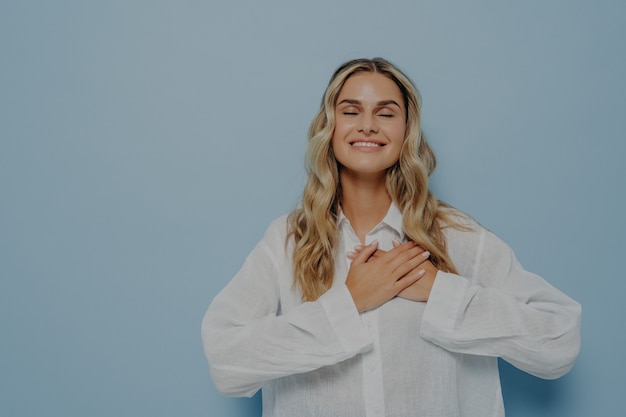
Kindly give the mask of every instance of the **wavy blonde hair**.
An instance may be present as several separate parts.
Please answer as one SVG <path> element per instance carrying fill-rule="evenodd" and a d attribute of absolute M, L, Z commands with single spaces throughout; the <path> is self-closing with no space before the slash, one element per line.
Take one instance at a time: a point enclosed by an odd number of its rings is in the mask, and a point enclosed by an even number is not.
<path fill-rule="evenodd" d="M 337 217 L 342 196 L 338 164 L 333 153 L 331 142 L 334 130 L 336 100 L 347 79 L 357 73 L 370 72 L 382 74 L 395 82 L 403 96 L 406 114 L 406 132 L 399 160 L 387 170 L 386 184 L 389 195 L 402 213 L 404 231 L 407 237 L 430 252 L 430 258 L 435 267 L 446 272 L 458 273 L 448 253 L 443 229 L 450 226 L 461 229 L 465 228 L 453 219 L 455 211 L 435 197 L 428 187 L 428 179 L 436 167 L 436 159 L 423 134 L 420 123 L 421 100 L 418 91 L 410 79 L 391 63 L 381 58 L 351 60 L 340 66 L 331 78 L 322 100 L 320 110 L 310 125 L 306 163 L 308 179 L 304 189 L 301 205 L 289 215 L 289 236 L 294 238 L 293 264 L 294 284 L 301 292 L 303 301 L 314 301 L 331 287 L 334 276 L 334 251 L 338 238 Z"/>

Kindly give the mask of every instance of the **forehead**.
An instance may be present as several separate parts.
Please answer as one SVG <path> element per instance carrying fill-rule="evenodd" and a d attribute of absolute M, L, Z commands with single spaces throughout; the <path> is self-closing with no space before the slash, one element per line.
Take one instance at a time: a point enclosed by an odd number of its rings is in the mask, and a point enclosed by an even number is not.
<path fill-rule="evenodd" d="M 377 101 L 390 100 L 394 100 L 401 104 L 402 100 L 402 94 L 396 83 L 388 77 L 382 74 L 374 72 L 362 72 L 350 76 L 345 82 L 338 96 L 338 101 L 342 99 L 353 99 L 361 101 L 372 100 Z"/>

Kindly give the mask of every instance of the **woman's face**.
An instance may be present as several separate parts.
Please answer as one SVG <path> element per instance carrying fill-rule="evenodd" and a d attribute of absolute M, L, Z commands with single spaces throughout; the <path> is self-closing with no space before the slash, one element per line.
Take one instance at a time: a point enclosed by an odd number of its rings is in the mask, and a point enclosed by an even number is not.
<path fill-rule="evenodd" d="M 332 139 L 332 145 L 335 157 L 342 168 L 342 172 L 348 172 L 352 174 L 384 174 L 385 170 L 398 161 L 404 139 L 406 126 L 406 113 L 402 94 L 395 82 L 382 74 L 371 72 L 363 72 L 351 76 L 345 83 L 336 101 L 335 116 L 336 123 Z"/>

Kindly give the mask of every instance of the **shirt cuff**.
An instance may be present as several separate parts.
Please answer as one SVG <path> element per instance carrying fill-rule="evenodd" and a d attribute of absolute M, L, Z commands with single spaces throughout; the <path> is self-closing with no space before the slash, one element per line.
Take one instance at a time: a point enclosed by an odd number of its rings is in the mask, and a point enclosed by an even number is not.
<path fill-rule="evenodd" d="M 454 333 L 455 326 L 458 316 L 459 309 L 462 304 L 467 288 L 470 284 L 467 279 L 454 274 L 438 271 L 423 315 L 420 334 L 424 338 L 431 341 L 444 339 L 449 340 Z"/>
<path fill-rule="evenodd" d="M 373 344 L 373 339 L 366 326 L 362 321 L 354 303 L 351 294 L 345 285 L 339 285 L 330 289 L 318 299 L 327 316 L 336 336 L 346 352 L 353 353 L 361 353 L 370 349 Z"/>

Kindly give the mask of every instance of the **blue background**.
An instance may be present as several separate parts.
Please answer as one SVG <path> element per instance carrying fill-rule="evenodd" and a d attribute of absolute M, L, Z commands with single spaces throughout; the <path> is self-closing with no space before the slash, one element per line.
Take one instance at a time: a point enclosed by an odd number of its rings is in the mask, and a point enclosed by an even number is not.
<path fill-rule="evenodd" d="M 221 398 L 211 383 L 199 336 L 200 321 L 211 299 L 230 279 L 271 220 L 296 205 L 304 180 L 303 160 L 307 130 L 332 71 L 342 62 L 353 57 L 383 56 L 397 63 L 415 80 L 423 95 L 423 125 L 440 160 L 432 185 L 439 197 L 466 211 L 509 242 L 526 268 L 538 273 L 583 304 L 583 347 L 574 371 L 558 381 L 541 381 L 502 363 L 503 384 L 508 416 L 614 416 L 623 414 L 626 289 L 622 264 L 626 244 L 624 215 L 626 75 L 626 3 L 619 1 L 340 1 L 134 1 L 1 1 L 0 6 L 0 416 L 260 416 L 260 400 Z"/>

